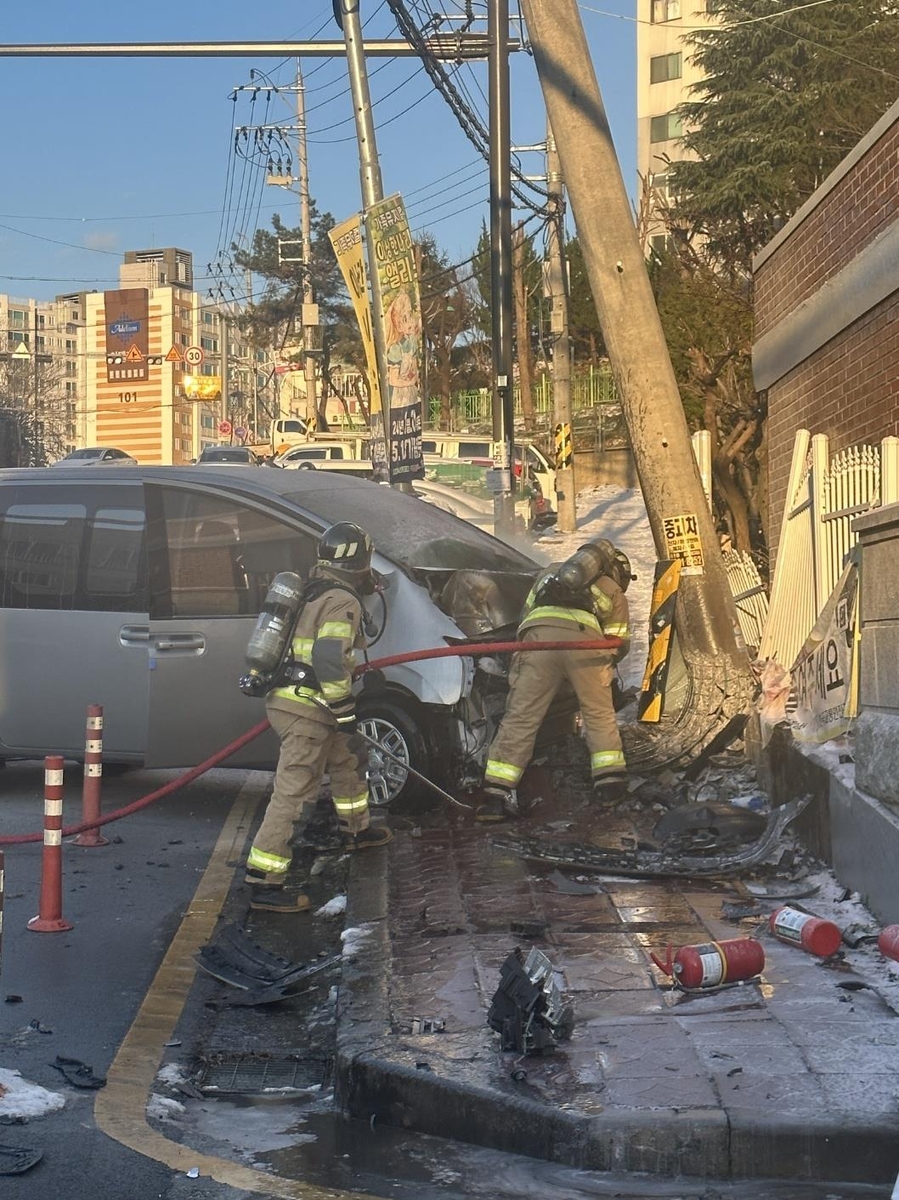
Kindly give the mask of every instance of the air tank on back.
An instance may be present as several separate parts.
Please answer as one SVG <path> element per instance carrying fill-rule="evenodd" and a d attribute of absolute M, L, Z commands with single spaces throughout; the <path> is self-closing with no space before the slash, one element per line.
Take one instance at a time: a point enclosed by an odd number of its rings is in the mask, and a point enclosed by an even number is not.
<path fill-rule="evenodd" d="M 277 670 L 287 653 L 293 628 L 304 599 L 304 581 L 295 572 L 281 572 L 274 577 L 262 605 L 256 624 L 248 642 L 245 659 L 249 674 L 241 679 L 241 689 L 251 695 L 258 694 L 261 687 Z"/>
<path fill-rule="evenodd" d="M 613 561 L 614 548 L 608 540 L 602 539 L 595 542 L 587 543 L 561 565 L 556 572 L 557 581 L 573 593 L 589 587 L 602 575 L 608 572 Z"/>

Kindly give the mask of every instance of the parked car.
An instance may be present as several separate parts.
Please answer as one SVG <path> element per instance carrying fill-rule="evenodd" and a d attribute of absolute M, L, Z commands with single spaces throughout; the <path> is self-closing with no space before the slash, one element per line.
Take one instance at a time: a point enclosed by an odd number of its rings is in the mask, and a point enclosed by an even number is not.
<path fill-rule="evenodd" d="M 334 440 L 316 440 L 292 447 L 274 458 L 273 465 L 288 469 L 304 468 L 325 461 L 357 460 L 361 458 L 366 458 L 357 442 Z"/>
<path fill-rule="evenodd" d="M 245 698 L 237 688 L 249 636 L 272 578 L 282 569 L 306 573 L 315 561 L 317 537 L 334 521 L 357 520 L 371 533 L 384 589 L 365 601 L 373 623 L 365 656 L 372 659 L 473 637 L 512 633 L 538 566 L 530 558 L 452 515 L 400 490 L 321 470 L 238 472 L 212 463 L 201 472 L 192 467 L 133 467 L 114 472 L 41 469 L 0 472 L 0 759 L 41 757 L 50 752 L 82 758 L 85 711 L 89 703 L 104 704 L 104 759 L 168 768 L 196 765 L 263 718 L 262 701 Z M 504 705 L 507 667 L 499 658 L 451 658 L 390 667 L 358 688 L 362 729 L 418 770 L 458 786 L 476 781 Z M 270 732 L 228 760 L 229 765 L 271 768 L 278 743 Z M 372 784 L 382 803 L 406 786 L 407 774 L 384 759 L 382 776 Z M 555 706 L 547 733 L 569 729 L 574 709 L 570 696 Z M 28 681 L 52 681 L 54 703 L 46 704 L 46 689 Z"/>
<path fill-rule="evenodd" d="M 457 463 L 475 464 L 486 470 L 492 467 L 492 441 L 488 437 L 458 433 L 452 434 L 435 433 L 428 431 L 423 434 L 422 449 L 427 469 L 442 481 L 451 481 L 458 472 Z M 556 472 L 549 458 L 535 442 L 524 439 L 515 441 L 515 473 L 519 480 L 537 480 L 543 498 L 545 511 L 552 512 L 556 507 Z"/>
<path fill-rule="evenodd" d="M 78 467 L 98 465 L 137 465 L 137 460 L 120 449 L 109 447 L 88 447 L 74 450 L 50 466 L 57 467 Z"/>
<path fill-rule="evenodd" d="M 257 466 L 261 464 L 261 459 L 250 448 L 243 446 L 221 445 L 223 446 L 209 446 L 203 449 L 195 461 L 197 465 L 213 464 L 220 465 L 250 465 Z"/>

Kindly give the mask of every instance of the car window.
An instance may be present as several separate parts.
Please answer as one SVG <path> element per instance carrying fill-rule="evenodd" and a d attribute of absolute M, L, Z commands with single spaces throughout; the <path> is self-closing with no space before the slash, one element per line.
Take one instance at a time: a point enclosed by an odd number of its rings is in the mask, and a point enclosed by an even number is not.
<path fill-rule="evenodd" d="M 72 487 L 58 488 L 21 487 L 0 491 L 0 607 L 11 608 L 130 612 L 146 612 L 145 520 L 141 487 Z"/>
<path fill-rule="evenodd" d="M 323 460 L 328 456 L 328 452 L 326 448 L 311 449 L 306 448 L 291 453 L 287 456 L 291 461 L 300 460 Z"/>
<path fill-rule="evenodd" d="M 491 443 L 485 441 L 481 442 L 475 441 L 460 441 L 458 455 L 461 458 L 490 458 L 492 454 L 492 450 Z"/>
<path fill-rule="evenodd" d="M 358 523 L 369 533 L 377 550 L 396 563 L 413 568 L 464 568 L 533 573 L 537 566 L 531 559 L 465 521 L 390 487 L 373 484 L 363 494 L 358 487 L 342 487 L 339 475 L 334 473 L 334 488 L 323 486 L 287 493 L 285 497 L 318 518 L 324 527 L 343 520 Z"/>
<path fill-rule="evenodd" d="M 150 617 L 160 619 L 189 616 L 202 617 L 257 615 L 272 579 L 280 571 L 289 570 L 306 575 L 314 563 L 317 549 L 314 537 L 235 498 L 176 488 L 148 485 L 150 596 Z"/>
<path fill-rule="evenodd" d="M 437 446 L 435 441 L 423 440 L 421 444 L 422 452 L 425 453 L 437 453 Z"/>

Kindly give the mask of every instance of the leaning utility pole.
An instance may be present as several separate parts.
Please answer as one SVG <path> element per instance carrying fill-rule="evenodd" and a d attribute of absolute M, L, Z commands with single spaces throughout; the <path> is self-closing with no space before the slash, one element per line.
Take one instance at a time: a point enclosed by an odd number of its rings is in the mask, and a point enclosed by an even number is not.
<path fill-rule="evenodd" d="M 553 351 L 553 406 L 556 441 L 556 481 L 557 527 L 560 532 L 573 532 L 577 529 L 576 490 L 572 447 L 571 362 L 569 326 L 568 284 L 565 257 L 564 226 L 564 188 L 558 152 L 551 126 L 548 122 L 546 148 L 547 186 L 550 197 L 551 214 L 547 230 L 549 267 L 548 276 L 551 304 L 550 332 Z"/>
<path fill-rule="evenodd" d="M 576 0 L 520 0 L 604 336 L 615 374 L 659 559 L 680 559 L 682 568 L 675 629 L 690 681 L 682 716 L 675 723 L 684 753 L 706 741 L 722 718 L 745 711 L 752 684 L 747 655 L 740 638 L 736 610 L 692 451 L 681 399 L 648 278 Z"/>

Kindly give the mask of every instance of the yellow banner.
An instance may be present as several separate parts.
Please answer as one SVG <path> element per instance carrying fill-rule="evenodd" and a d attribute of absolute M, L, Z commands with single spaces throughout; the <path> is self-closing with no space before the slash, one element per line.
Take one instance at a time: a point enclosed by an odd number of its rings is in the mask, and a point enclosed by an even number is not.
<path fill-rule="evenodd" d="M 381 397 L 366 268 L 362 242 L 361 220 L 358 214 L 329 230 L 329 237 L 350 296 L 359 327 L 366 359 L 371 413 L 381 413 Z"/>
<path fill-rule="evenodd" d="M 183 380 L 184 392 L 191 400 L 220 400 L 222 396 L 222 383 L 221 376 L 215 375 L 184 375 Z"/>

